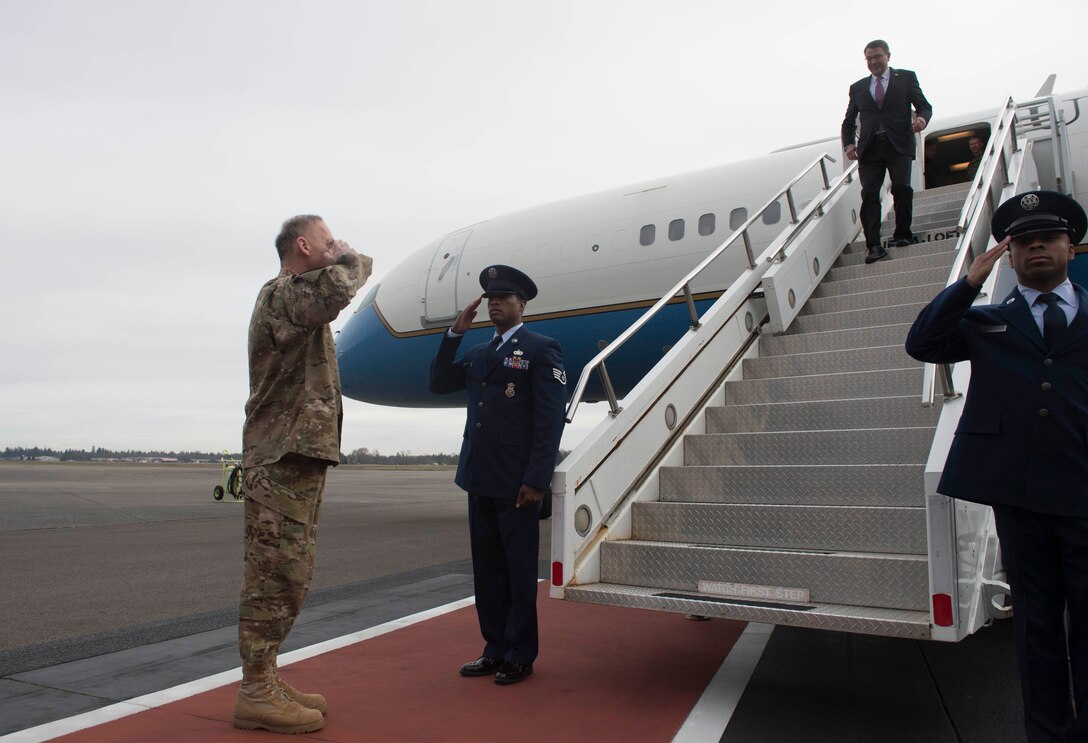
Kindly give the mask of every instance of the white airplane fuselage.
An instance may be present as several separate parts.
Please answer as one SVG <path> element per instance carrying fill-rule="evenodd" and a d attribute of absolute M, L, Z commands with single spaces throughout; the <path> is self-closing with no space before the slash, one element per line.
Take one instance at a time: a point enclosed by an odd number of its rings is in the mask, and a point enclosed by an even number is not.
<path fill-rule="evenodd" d="M 463 405 L 462 395 L 435 396 L 428 391 L 429 367 L 441 335 L 464 306 L 480 295 L 479 273 L 491 263 L 511 265 L 533 277 L 540 295 L 527 305 L 524 320 L 531 329 L 561 341 L 568 378 L 577 378 L 585 364 L 743 223 L 767 203 L 789 180 L 824 152 L 843 160 L 837 136 L 751 159 L 533 207 L 465 227 L 424 246 L 395 267 L 366 296 L 336 339 L 344 395 L 363 401 L 394 406 L 435 407 Z M 609 375 L 618 395 L 622 397 L 691 325 L 686 306 L 678 299 L 609 360 Z M 1065 117 L 1073 195 L 1088 206 L 1088 191 L 1076 187 L 1088 179 L 1088 119 L 1080 108 L 1088 102 L 1088 89 L 1054 96 Z M 714 300 L 748 265 L 743 245 L 737 244 L 693 288 L 698 307 Z M 923 134 L 929 138 L 969 130 L 988 130 L 997 109 L 933 120 Z M 788 205 L 782 200 L 748 231 L 756 255 L 789 221 Z M 823 184 L 815 173 L 804 179 L 794 191 L 798 210 Z M 484 319 L 465 335 L 462 351 L 491 337 L 491 325 Z M 591 384 L 586 399 L 601 399 L 601 388 Z M 924 175 L 916 162 L 915 189 L 921 191 Z M 1088 269 L 1088 260 L 1082 260 L 1075 269 Z M 1039 163 L 1040 174 L 1047 172 L 1047 163 Z"/>

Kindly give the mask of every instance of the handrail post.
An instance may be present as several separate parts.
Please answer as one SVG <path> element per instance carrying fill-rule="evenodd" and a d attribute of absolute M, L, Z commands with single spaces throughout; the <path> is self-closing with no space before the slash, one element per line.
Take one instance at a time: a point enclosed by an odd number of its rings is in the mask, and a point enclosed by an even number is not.
<path fill-rule="evenodd" d="M 742 233 L 743 242 L 745 247 L 746 253 L 748 260 L 748 267 L 753 270 L 756 268 L 756 264 L 754 260 L 753 252 L 750 238 L 747 229 L 744 229 Z"/>
<path fill-rule="evenodd" d="M 961 396 L 955 389 L 952 377 L 952 372 L 951 365 L 947 363 L 938 364 L 938 375 L 941 382 L 943 394 L 946 402 L 950 401 Z"/>
<path fill-rule="evenodd" d="M 691 329 L 696 330 L 702 326 L 698 316 L 693 297 L 689 283 L 685 283 L 683 288 L 685 299 L 691 319 Z"/>
<path fill-rule="evenodd" d="M 603 387 L 610 406 L 610 415 L 613 417 L 617 416 L 623 409 L 618 404 L 618 400 L 606 368 L 606 363 L 603 359 L 598 366 L 598 371 L 600 375 Z"/>
<path fill-rule="evenodd" d="M 797 224 L 798 221 L 795 203 L 792 192 L 792 188 L 786 190 L 786 194 L 787 202 L 790 214 L 791 224 Z"/>

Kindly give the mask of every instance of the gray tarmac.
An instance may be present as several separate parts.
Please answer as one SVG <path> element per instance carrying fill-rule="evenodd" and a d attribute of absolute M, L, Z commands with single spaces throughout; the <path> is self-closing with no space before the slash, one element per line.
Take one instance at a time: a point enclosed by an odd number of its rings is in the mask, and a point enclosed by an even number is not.
<path fill-rule="evenodd" d="M 219 466 L 0 462 L 0 736 L 237 667 L 236 605 L 241 573 L 241 503 L 212 500 L 212 487 L 223 479 Z M 793 741 L 965 743 L 1024 740 L 1010 622 L 1000 622 L 955 645 L 777 627 L 721 739 L 722 743 L 771 743 Z M 472 594 L 465 497 L 452 481 L 453 470 L 389 470 L 341 466 L 330 471 L 320 523 L 315 581 L 304 610 L 283 650 L 288 651 L 462 599 Z M 550 529 L 541 528 L 540 575 L 547 577 Z"/>

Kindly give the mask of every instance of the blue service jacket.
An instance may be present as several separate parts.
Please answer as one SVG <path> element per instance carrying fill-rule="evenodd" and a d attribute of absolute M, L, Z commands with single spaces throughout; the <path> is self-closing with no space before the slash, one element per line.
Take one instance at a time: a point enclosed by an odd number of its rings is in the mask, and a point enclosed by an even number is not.
<path fill-rule="evenodd" d="M 466 491 L 494 497 L 515 499 L 522 483 L 543 490 L 550 488 L 565 420 L 566 380 L 560 345 L 555 339 L 529 331 L 523 326 L 502 346 L 499 356 L 488 362 L 488 343 L 474 345 L 460 359 L 454 360 L 463 337 L 450 338 L 445 332 L 431 368 L 429 389 L 432 393 L 445 394 L 465 389 L 468 395 L 467 416 L 455 483 Z"/>
<path fill-rule="evenodd" d="M 943 494 L 980 503 L 1009 505 L 1041 513 L 1072 517 L 1088 517 L 1088 292 L 1074 283 L 1079 302 L 1077 314 L 1051 353 L 1047 351 L 1040 331 L 1023 296 L 1015 289 L 1001 304 L 971 307 L 979 291 L 962 279 L 941 292 L 919 315 L 908 334 L 905 351 L 918 360 L 938 363 L 971 360 L 971 380 L 965 404 L 938 489 Z"/>

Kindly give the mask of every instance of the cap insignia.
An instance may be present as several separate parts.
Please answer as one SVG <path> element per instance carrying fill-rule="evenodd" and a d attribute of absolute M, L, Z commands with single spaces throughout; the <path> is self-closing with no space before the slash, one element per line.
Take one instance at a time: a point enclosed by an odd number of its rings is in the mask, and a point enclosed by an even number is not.
<path fill-rule="evenodd" d="M 1036 209 L 1039 205 L 1040 201 L 1036 194 L 1027 194 L 1021 199 L 1020 204 L 1023 209 L 1028 211 Z"/>
<path fill-rule="evenodd" d="M 492 279 L 496 278 L 498 274 L 498 272 L 496 268 L 492 267 L 488 269 L 488 277 Z"/>

